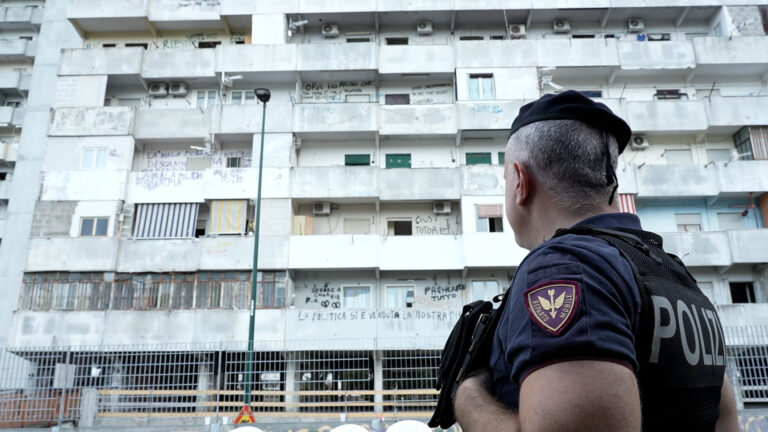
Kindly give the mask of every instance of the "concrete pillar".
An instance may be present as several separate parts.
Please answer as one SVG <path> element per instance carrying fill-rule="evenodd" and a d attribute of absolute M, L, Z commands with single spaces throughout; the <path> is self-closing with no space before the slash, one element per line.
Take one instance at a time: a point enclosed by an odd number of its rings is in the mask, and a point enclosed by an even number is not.
<path fill-rule="evenodd" d="M 196 401 L 198 409 L 202 408 L 202 403 L 211 400 L 211 395 L 205 394 L 201 391 L 204 391 L 212 389 L 212 379 L 211 366 L 207 364 L 200 364 L 198 372 L 197 390 L 201 392 L 197 394 Z"/>
<path fill-rule="evenodd" d="M 285 353 L 283 354 L 285 361 L 285 392 L 294 392 L 300 390 L 296 383 L 296 361 L 293 353 Z M 286 408 L 286 412 L 297 412 L 299 407 L 290 405 L 299 401 L 299 397 L 293 394 L 288 394 L 285 396 Z"/>
<path fill-rule="evenodd" d="M 78 427 L 93 427 L 95 418 L 98 410 L 98 404 L 99 396 L 98 389 L 94 388 L 83 388 L 81 392 L 80 401 Z"/>
<path fill-rule="evenodd" d="M 109 384 L 109 388 L 117 390 L 124 388 L 124 379 L 122 367 L 122 359 L 118 357 L 113 360 L 112 370 L 110 379 Z M 120 396 L 115 394 L 111 394 L 109 398 L 110 411 L 119 411 Z"/>
<path fill-rule="evenodd" d="M 373 361 L 374 363 L 374 390 L 378 392 L 383 391 L 383 366 L 382 351 L 374 351 Z M 374 396 L 374 401 L 376 404 L 375 408 L 375 412 L 383 412 L 383 407 L 382 403 L 384 400 L 383 394 L 377 393 Z"/>

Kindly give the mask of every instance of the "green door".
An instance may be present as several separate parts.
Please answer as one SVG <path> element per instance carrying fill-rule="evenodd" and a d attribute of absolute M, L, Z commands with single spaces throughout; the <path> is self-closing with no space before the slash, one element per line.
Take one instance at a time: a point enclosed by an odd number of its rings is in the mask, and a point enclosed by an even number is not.
<path fill-rule="evenodd" d="M 411 154 L 386 154 L 386 168 L 411 168 Z"/>
<path fill-rule="evenodd" d="M 483 164 L 491 164 L 491 152 L 485 153 L 466 153 L 466 165 Z"/>

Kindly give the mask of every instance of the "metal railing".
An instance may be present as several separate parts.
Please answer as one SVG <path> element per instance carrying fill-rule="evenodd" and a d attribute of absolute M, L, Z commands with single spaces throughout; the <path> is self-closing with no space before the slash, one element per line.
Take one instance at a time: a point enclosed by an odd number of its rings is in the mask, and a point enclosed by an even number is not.
<path fill-rule="evenodd" d="M 57 348 L 0 348 L 0 428 L 46 427 L 69 422 L 85 427 L 109 421 L 120 422 L 177 421 L 212 421 L 227 417 L 230 423 L 243 405 L 246 374 L 246 343 L 211 343 L 190 345 L 100 346 Z M 415 338 L 407 340 L 368 339 L 364 340 L 334 339 L 306 341 L 261 341 L 256 343 L 252 380 L 251 408 L 259 421 L 285 419 L 314 421 L 340 417 L 366 419 L 428 418 L 435 407 L 438 393 L 433 389 L 441 350 L 419 348 L 439 346 L 435 341 Z M 728 371 L 738 400 L 743 404 L 768 403 L 768 327 L 733 327 L 724 329 Z"/>

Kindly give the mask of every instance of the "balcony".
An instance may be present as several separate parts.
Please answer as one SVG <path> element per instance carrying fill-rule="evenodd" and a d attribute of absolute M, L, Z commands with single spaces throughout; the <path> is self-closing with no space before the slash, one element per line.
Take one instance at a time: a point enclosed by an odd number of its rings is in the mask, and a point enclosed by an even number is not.
<path fill-rule="evenodd" d="M 383 74 L 436 73 L 453 74 L 455 70 L 454 55 L 453 45 L 445 44 L 443 45 L 412 45 L 396 46 L 384 45 L 379 48 L 379 72 Z"/>
<path fill-rule="evenodd" d="M 296 198 L 312 199 L 349 198 L 374 198 L 379 196 L 378 180 L 379 168 L 371 166 L 349 167 L 340 167 L 300 167 L 292 169 L 292 190 L 291 197 Z"/>
<path fill-rule="evenodd" d="M 762 63 L 763 69 L 768 62 L 768 40 L 762 36 L 753 37 L 735 37 L 731 38 L 715 37 L 693 38 L 693 47 L 699 68 L 696 72 L 715 72 L 723 70 L 714 66 L 726 66 L 732 71 L 738 71 L 737 65 L 747 65 L 750 69 Z"/>
<path fill-rule="evenodd" d="M 456 68 L 481 68 L 532 67 L 538 66 L 537 40 L 509 40 L 507 41 L 460 41 L 455 44 L 456 54 Z"/>
<path fill-rule="evenodd" d="M 193 272 L 200 269 L 200 239 L 137 239 L 135 240 L 123 240 L 120 245 L 120 252 L 116 267 L 118 272 Z"/>
<path fill-rule="evenodd" d="M 260 133 L 261 129 L 262 113 L 262 105 L 258 104 L 247 104 L 243 105 L 222 105 L 221 109 L 220 124 L 218 133 L 225 134 L 249 134 Z M 288 133 L 292 132 L 291 123 L 286 120 L 291 118 L 292 112 L 292 104 L 279 102 L 270 102 L 267 106 L 265 132 L 281 132 Z"/>
<path fill-rule="evenodd" d="M 0 61 L 10 62 L 13 61 L 32 61 L 35 56 L 36 50 L 36 41 L 31 41 L 20 39 L 4 39 L 0 41 Z"/>
<path fill-rule="evenodd" d="M 289 242 L 289 256 L 288 263 L 290 269 L 373 269 L 379 267 L 379 257 L 381 246 L 381 238 L 377 235 L 314 235 L 310 236 L 291 236 Z"/>
<path fill-rule="evenodd" d="M 438 104 L 434 105 L 379 105 L 379 131 L 381 135 L 414 135 L 418 134 L 431 135 L 456 135 L 458 123 L 457 119 L 456 108 L 454 104 Z"/>
<path fill-rule="evenodd" d="M 84 136 L 129 135 L 133 132 L 134 122 L 134 109 L 130 107 L 97 107 L 93 108 L 58 108 L 53 110 L 53 118 L 48 132 L 48 136 Z"/>
<path fill-rule="evenodd" d="M 148 203 L 198 202 L 204 202 L 203 179 L 203 172 L 199 171 L 142 171 L 138 172 L 129 172 L 126 198 L 127 202 Z"/>
<path fill-rule="evenodd" d="M 378 130 L 378 123 L 377 119 L 378 105 L 373 103 L 332 103 L 328 104 L 295 104 L 293 114 L 293 130 L 298 133 L 306 133 L 325 132 L 329 133 L 350 132 L 367 132 L 372 133 Z"/>
<path fill-rule="evenodd" d="M 196 108 L 180 109 L 141 109 L 137 111 L 134 135 L 135 139 L 196 139 L 201 140 L 209 135 L 211 129 L 212 115 L 216 107 L 202 111 Z"/>
<path fill-rule="evenodd" d="M 0 161 L 11 162 L 16 162 L 18 155 L 17 151 L 15 146 L 11 143 L 0 142 Z"/>
<path fill-rule="evenodd" d="M 724 327 L 748 326 L 763 325 L 768 321 L 768 303 L 752 303 L 750 304 L 718 304 L 716 306 L 721 322 Z M 743 337 L 729 340 L 729 336 L 733 337 L 732 333 L 728 332 L 725 335 L 727 345 L 761 345 L 765 343 L 761 333 L 757 332 L 742 332 Z"/>
<path fill-rule="evenodd" d="M 378 66 L 378 52 L 376 44 L 372 43 L 356 43 L 352 44 L 340 43 L 330 43 L 304 44 L 298 45 L 297 66 L 298 71 L 345 71 L 376 70 Z"/>
<path fill-rule="evenodd" d="M 466 258 L 465 266 L 474 268 L 493 267 L 500 268 L 498 267 L 506 268 L 517 267 L 527 255 L 528 251 L 518 246 L 515 241 L 514 234 L 511 232 L 507 233 L 482 233 L 466 234 L 462 235 L 464 254 Z"/>
<path fill-rule="evenodd" d="M 717 163 L 717 175 L 719 188 L 721 193 L 746 193 L 756 191 L 768 191 L 768 161 L 758 160 L 753 161 L 733 161 L 726 166 L 724 163 Z"/>
<path fill-rule="evenodd" d="M 126 32 L 137 32 L 151 34 L 151 27 L 148 20 L 148 6 L 149 0 L 125 0 L 118 2 L 111 0 L 71 0 L 68 5 L 67 18 L 82 36 L 85 33 Z"/>
<path fill-rule="evenodd" d="M 11 196 L 12 182 L 9 180 L 0 180 L 0 200 L 9 200 Z"/>
<path fill-rule="evenodd" d="M 674 254 L 681 258 L 686 265 L 691 267 L 704 266 L 728 266 L 733 263 L 728 236 L 725 232 L 681 232 L 677 233 L 661 233 L 664 240 L 664 248 L 666 252 Z"/>
<path fill-rule="evenodd" d="M 242 329 L 248 328 L 249 315 L 247 310 L 220 310 L 174 310 L 172 314 L 165 310 L 133 311 L 129 310 L 89 311 L 49 311 L 41 312 L 15 311 L 10 338 L 14 347 L 29 347 L 50 346 L 53 340 L 57 346 L 100 346 L 117 340 L 122 344 L 142 345 L 164 343 L 177 344 L 233 342 L 243 342 Z M 255 340 L 284 339 L 285 310 L 281 309 L 260 309 L 256 315 Z M 169 331 L 169 329 L 184 329 L 184 331 Z"/>
<path fill-rule="evenodd" d="M 220 5 L 219 1 L 197 1 L 182 3 L 165 1 L 151 0 L 149 3 L 148 13 L 149 19 L 158 30 L 165 31 L 193 30 L 198 31 L 204 31 L 229 30 L 221 20 L 220 13 Z"/>
<path fill-rule="evenodd" d="M 30 272 L 39 271 L 114 271 L 117 263 L 118 238 L 113 237 L 66 237 L 62 238 L 34 238 L 30 240 L 26 271 Z"/>
<path fill-rule="evenodd" d="M 20 89 L 21 83 L 22 73 L 18 71 L 13 72 L 4 72 L 0 73 L 0 91 L 7 92 L 11 92 L 16 91 Z"/>
<path fill-rule="evenodd" d="M 114 47 L 106 48 L 64 49 L 62 53 L 58 74 L 63 76 L 72 75 L 138 75 L 142 69 L 142 58 L 145 52 L 149 52 L 140 47 Z M 153 51 L 168 55 L 169 51 L 159 51 Z"/>
<path fill-rule="evenodd" d="M 287 81 L 295 82 L 295 73 L 297 69 L 297 60 L 298 44 L 284 44 L 282 45 L 223 45 L 216 48 L 219 52 L 219 62 L 216 70 L 233 74 L 261 72 L 273 78 L 280 79 L 281 75 Z M 291 72 L 285 76 L 280 73 Z"/>
<path fill-rule="evenodd" d="M 0 106 L 0 125 L 8 126 L 10 125 L 17 124 L 15 118 L 15 114 L 19 109 L 9 106 Z"/>
<path fill-rule="evenodd" d="M 445 235 L 424 235 L 422 236 L 394 236 L 382 237 L 379 266 L 380 270 L 421 270 L 425 269 L 436 270 L 454 270 L 463 269 L 465 265 L 461 236 Z"/>
<path fill-rule="evenodd" d="M 501 130 L 508 129 L 518 114 L 520 106 L 524 105 L 525 101 L 490 101 L 462 101 L 457 103 L 459 112 L 459 129 L 464 130 Z"/>
<path fill-rule="evenodd" d="M 658 101 L 628 101 L 622 103 L 624 115 L 633 131 L 642 132 L 658 131 L 676 133 L 707 131 L 708 123 L 704 106 L 697 100 L 660 100 Z"/>
<path fill-rule="evenodd" d="M 732 259 L 734 264 L 748 263 L 753 264 L 768 263 L 768 234 L 768 229 L 751 229 L 749 230 L 732 230 L 726 232 L 730 243 Z"/>
<path fill-rule="evenodd" d="M 619 60 L 622 70 L 654 70 L 658 69 L 667 70 L 679 70 L 692 69 L 696 67 L 696 59 L 693 46 L 690 41 L 668 41 L 648 43 L 644 42 L 633 42 L 619 41 L 617 44 Z"/>
<path fill-rule="evenodd" d="M 462 195 L 488 195 L 503 196 L 505 192 L 505 183 L 503 177 L 504 166 L 496 165 L 466 165 L 461 167 L 462 177 Z"/>
<path fill-rule="evenodd" d="M 641 167 L 634 167 L 637 184 L 637 190 L 638 198 L 659 198 L 715 196 L 719 194 L 718 178 L 715 174 L 714 167 L 706 167 L 702 165 L 645 165 Z"/>
<path fill-rule="evenodd" d="M 254 238 L 252 234 L 247 236 L 233 235 L 210 236 L 199 239 L 200 257 L 200 270 L 251 270 L 253 265 Z M 288 256 L 289 236 L 270 236 L 261 234 L 259 238 L 259 256 L 258 269 L 287 269 L 289 263 Z"/>
<path fill-rule="evenodd" d="M 616 39 L 602 39 L 543 39 L 537 41 L 539 66 L 568 67 L 609 67 L 620 66 Z"/>
<path fill-rule="evenodd" d="M 143 57 L 143 62 L 141 66 L 141 76 L 146 79 L 157 79 L 216 78 L 216 51 L 209 49 L 188 49 L 145 50 Z"/>
<path fill-rule="evenodd" d="M 768 96 L 752 96 L 748 97 L 714 97 L 701 102 L 706 107 L 709 120 L 709 128 L 719 128 L 725 132 L 732 133 L 745 125 L 753 125 L 768 124 L 768 112 L 765 108 L 768 104 Z"/>
<path fill-rule="evenodd" d="M 40 200 L 67 201 L 103 201 L 124 200 L 126 195 L 126 184 L 128 171 L 123 170 L 75 170 L 71 171 L 45 171 Z"/>
<path fill-rule="evenodd" d="M 394 169 L 381 169 L 379 176 L 380 197 L 381 201 L 399 201 L 420 200 L 424 201 L 441 200 L 458 200 L 460 196 L 461 181 L 459 168 L 426 168 L 410 169 L 396 168 Z"/>
<path fill-rule="evenodd" d="M 375 10 L 378 2 L 375 0 L 355 0 L 351 1 L 327 0 L 300 0 L 300 13 L 327 13 L 356 12 L 366 12 Z"/>
<path fill-rule="evenodd" d="M 0 8 L 0 30 L 28 30 L 32 28 L 39 31 L 42 20 L 43 12 L 43 7 L 25 6 L 8 6 Z"/>

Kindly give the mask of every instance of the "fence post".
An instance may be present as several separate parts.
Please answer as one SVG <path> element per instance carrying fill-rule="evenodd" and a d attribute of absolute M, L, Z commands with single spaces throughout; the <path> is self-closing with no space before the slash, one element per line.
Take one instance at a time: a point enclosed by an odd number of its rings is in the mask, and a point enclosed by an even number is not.
<path fill-rule="evenodd" d="M 223 346 L 220 346 L 218 353 L 218 361 L 216 377 L 216 421 L 217 425 L 220 421 L 219 414 L 221 399 L 220 392 L 224 382 L 225 382 L 221 374 L 222 374 Z"/>
<path fill-rule="evenodd" d="M 58 420 L 58 430 L 61 430 L 63 419 L 64 409 L 67 399 L 67 392 L 69 373 L 69 367 L 71 351 L 71 348 L 68 348 L 65 355 L 65 359 L 64 363 L 63 372 L 64 376 L 62 385 L 61 398 L 59 409 Z"/>

